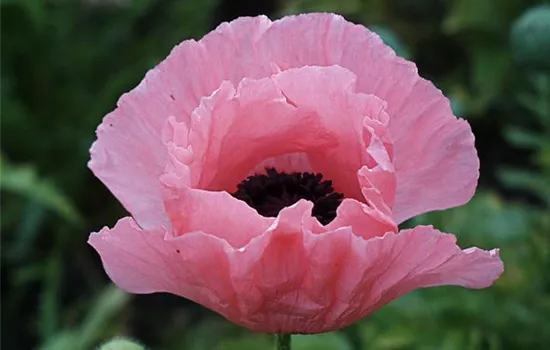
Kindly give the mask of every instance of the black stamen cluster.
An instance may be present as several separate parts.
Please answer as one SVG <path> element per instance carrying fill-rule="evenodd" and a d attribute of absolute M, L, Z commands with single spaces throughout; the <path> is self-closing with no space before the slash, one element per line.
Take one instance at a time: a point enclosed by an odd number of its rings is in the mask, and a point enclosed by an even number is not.
<path fill-rule="evenodd" d="M 260 215 L 267 217 L 276 217 L 283 208 L 292 205 L 302 198 L 310 201 L 315 205 L 311 213 L 324 225 L 330 223 L 336 216 L 336 210 L 340 204 L 344 197 L 341 193 L 335 192 L 331 181 L 324 180 L 322 174 L 314 174 L 306 172 L 302 173 L 295 172 L 291 173 L 279 172 L 272 168 L 267 168 L 265 174 L 259 174 L 250 176 L 241 182 L 237 187 L 237 191 L 231 194 L 236 198 L 245 202 L 250 206 L 257 210 Z"/>

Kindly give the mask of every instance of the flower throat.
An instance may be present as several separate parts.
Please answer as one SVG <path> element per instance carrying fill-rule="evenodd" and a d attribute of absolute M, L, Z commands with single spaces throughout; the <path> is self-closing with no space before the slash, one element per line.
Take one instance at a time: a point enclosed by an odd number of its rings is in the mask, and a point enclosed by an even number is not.
<path fill-rule="evenodd" d="M 311 214 L 318 219 L 321 224 L 325 225 L 331 222 L 336 216 L 336 210 L 344 198 L 343 194 L 334 191 L 331 180 L 323 180 L 322 174 L 315 174 L 306 172 L 302 173 L 297 172 L 291 173 L 279 172 L 273 168 L 267 168 L 265 174 L 258 174 L 250 176 L 237 185 L 237 189 L 232 196 L 247 203 L 248 205 L 257 210 L 260 215 L 267 217 L 276 217 L 283 208 L 290 206 L 301 199 L 305 199 L 315 204 Z"/>

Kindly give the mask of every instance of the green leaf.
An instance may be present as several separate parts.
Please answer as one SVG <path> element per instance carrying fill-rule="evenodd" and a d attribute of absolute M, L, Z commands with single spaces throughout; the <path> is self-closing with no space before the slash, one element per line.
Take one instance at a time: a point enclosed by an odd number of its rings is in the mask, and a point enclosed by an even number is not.
<path fill-rule="evenodd" d="M 335 332 L 325 333 L 310 335 L 296 335 L 292 336 L 292 349 L 295 350 L 352 350 L 351 346 L 345 337 L 341 333 Z"/>
<path fill-rule="evenodd" d="M 130 295 L 114 286 L 109 284 L 98 297 L 93 305 L 90 305 L 90 312 L 80 326 L 71 328 L 65 329 L 55 334 L 49 332 L 43 346 L 39 349 L 46 350 L 61 350 L 90 349 L 95 343 L 99 342 L 104 335 L 106 330 L 112 331 L 112 320 L 130 300 Z M 47 290 L 46 299 L 43 308 L 41 323 L 49 322 L 55 324 L 47 329 L 50 330 L 56 330 L 56 321 L 58 317 L 57 313 L 54 314 L 52 310 L 58 311 L 57 307 L 51 306 L 52 302 L 50 300 L 52 295 L 57 297 L 58 293 L 57 287 L 52 287 Z"/>
<path fill-rule="evenodd" d="M 331 333 L 325 333 L 310 335 L 292 335 L 291 342 L 293 350 L 352 350 L 352 348 L 343 334 L 336 332 Z M 216 348 L 218 350 L 246 350 L 269 349 L 274 348 L 276 338 L 272 335 L 260 334 L 248 334 L 235 338 L 225 339 L 220 342 Z M 197 348 L 191 348 L 193 350 Z"/>
<path fill-rule="evenodd" d="M 443 24 L 444 31 L 450 34 L 452 34 L 466 30 L 479 29 L 494 32 L 498 31 L 503 25 L 503 20 L 498 10 L 501 5 L 498 0 L 485 0 L 481 1 L 475 0 L 457 0 L 453 2 L 453 6 Z"/>
<path fill-rule="evenodd" d="M 138 343 L 134 341 L 128 339 L 122 338 L 116 338 L 107 342 L 100 347 L 99 350 L 145 350 L 145 347 Z"/>
<path fill-rule="evenodd" d="M 384 43 L 389 46 L 395 51 L 398 56 L 405 58 L 409 58 L 411 57 L 410 53 L 407 49 L 404 44 L 398 36 L 389 28 L 384 26 L 375 25 L 370 27 L 370 29 L 380 36 Z"/>
<path fill-rule="evenodd" d="M 473 44 L 469 47 L 469 55 L 472 68 L 471 78 L 473 91 L 477 108 L 483 110 L 487 104 L 500 94 L 509 75 L 509 71 L 512 65 L 511 59 L 505 47 L 496 42 L 491 42 L 483 41 L 479 43 Z"/>
<path fill-rule="evenodd" d="M 39 178 L 34 168 L 30 166 L 16 166 L 9 163 L 0 155 L 0 189 L 22 195 L 34 200 L 46 207 L 56 212 L 70 223 L 80 224 L 84 221 L 68 198 L 52 183 L 46 179 Z"/>
<path fill-rule="evenodd" d="M 216 350 L 249 350 L 266 349 L 270 349 L 274 348 L 275 341 L 274 340 L 276 337 L 262 334 L 249 334 L 249 335 L 236 338 L 222 339 L 216 348 Z M 195 348 L 191 349 L 195 350 Z"/>
<path fill-rule="evenodd" d="M 79 331 L 80 348 L 85 349 L 98 340 L 102 335 L 104 330 L 109 328 L 109 323 L 114 316 L 118 314 L 123 307 L 130 301 L 130 295 L 113 285 L 109 285 L 102 292 L 97 299 L 94 305 L 90 307 L 90 312 L 84 321 Z"/>
<path fill-rule="evenodd" d="M 43 222 L 46 215 L 46 211 L 43 205 L 32 199 L 29 199 L 18 218 L 17 228 L 13 237 L 13 242 L 6 248 L 5 255 L 7 259 L 20 262 L 28 259 L 29 255 L 32 251 L 37 238 L 39 234 L 41 225 Z"/>
<path fill-rule="evenodd" d="M 53 337 L 47 341 L 44 345 L 39 348 L 42 350 L 72 350 L 79 349 L 78 346 L 79 342 L 78 338 L 78 334 L 73 331 L 64 331 L 58 333 Z"/>
<path fill-rule="evenodd" d="M 516 61 L 520 64 L 530 69 L 537 70 L 550 71 L 550 4 L 544 4 L 528 10 L 514 23 L 510 35 L 510 39 L 513 55 Z"/>
<path fill-rule="evenodd" d="M 452 96 L 450 97 L 451 107 L 452 109 L 455 116 L 462 117 L 466 114 L 466 107 L 464 101 L 460 97 Z"/>
<path fill-rule="evenodd" d="M 25 11 L 28 16 L 32 19 L 32 23 L 36 24 L 37 26 L 43 24 L 47 12 L 46 7 L 45 1 L 41 0 L 1 0 L 0 5 L 11 5 L 18 6 Z"/>
<path fill-rule="evenodd" d="M 526 190 L 534 194 L 545 201 L 550 206 L 550 177 L 544 174 L 538 174 L 525 170 L 506 168 L 499 170 L 498 174 L 499 178 L 508 186 L 512 188 L 518 188 Z"/>
<path fill-rule="evenodd" d="M 60 315 L 59 291 L 61 282 L 61 276 L 59 272 L 61 270 L 61 258 L 59 254 L 54 253 L 49 258 L 44 265 L 42 285 L 39 308 L 38 319 L 38 328 L 40 335 L 43 340 L 50 340 L 59 331 Z"/>
<path fill-rule="evenodd" d="M 505 136 L 508 141 L 512 143 L 516 146 L 523 148 L 532 149 L 538 149 L 546 143 L 550 142 L 548 139 L 541 135 L 522 129 L 515 127 L 510 127 L 505 129 Z"/>
<path fill-rule="evenodd" d="M 533 91 L 518 93 L 518 102 L 533 113 L 539 118 L 541 124 L 545 127 L 547 132 L 550 133 L 550 74 L 540 73 L 530 75 L 529 80 L 530 84 Z"/>
<path fill-rule="evenodd" d="M 353 14 L 358 12 L 361 6 L 361 0 L 341 0 L 337 1 L 331 0 L 293 0 L 291 1 L 286 1 L 281 12 L 286 15 L 289 14 L 295 14 L 309 12 L 329 12 L 343 14 Z"/>
<path fill-rule="evenodd" d="M 232 325 L 217 319 L 206 318 L 207 319 L 192 328 L 194 329 L 183 337 L 179 334 L 174 334 L 172 339 L 168 338 L 166 347 L 169 349 L 178 350 L 182 349 L 197 350 L 209 350 L 216 349 L 222 338 L 224 338 L 224 331 Z"/>
<path fill-rule="evenodd" d="M 460 244 L 466 244 L 473 242 L 488 247 L 512 244 L 526 239 L 529 228 L 532 223 L 532 214 L 528 209 L 521 206 L 505 202 L 496 194 L 489 192 L 480 192 L 466 205 L 446 211 L 428 213 L 417 217 L 412 220 L 414 225 L 425 224 L 431 224 L 444 231 L 457 234 Z"/>

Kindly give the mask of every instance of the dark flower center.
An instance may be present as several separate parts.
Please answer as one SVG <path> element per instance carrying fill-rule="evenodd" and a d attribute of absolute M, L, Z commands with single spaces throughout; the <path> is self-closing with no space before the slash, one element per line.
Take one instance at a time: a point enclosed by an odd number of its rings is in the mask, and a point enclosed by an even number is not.
<path fill-rule="evenodd" d="M 250 176 L 237 185 L 237 191 L 231 194 L 236 198 L 245 202 L 250 206 L 258 211 L 259 214 L 266 217 L 276 217 L 282 209 L 295 203 L 301 199 L 305 199 L 310 201 L 315 205 L 311 213 L 324 225 L 330 223 L 336 216 L 336 210 L 344 198 L 343 194 L 334 191 L 332 181 L 324 180 L 322 174 L 302 173 L 291 173 L 279 172 L 272 168 L 268 168 L 266 174 L 258 174 Z"/>

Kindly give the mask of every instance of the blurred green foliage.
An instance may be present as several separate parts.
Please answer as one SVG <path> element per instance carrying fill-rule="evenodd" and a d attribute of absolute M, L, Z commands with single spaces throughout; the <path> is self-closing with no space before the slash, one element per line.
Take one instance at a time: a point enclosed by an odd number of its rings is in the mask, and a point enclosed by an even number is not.
<path fill-rule="evenodd" d="M 198 38 L 233 14 L 251 15 L 262 11 L 260 4 L 253 9 L 245 1 L 91 0 L 2 0 L 1 5 L 2 55 L 1 68 L 2 146 L 0 187 L 2 191 L 2 347 L 6 349 L 89 350 L 116 336 L 130 336 L 153 349 L 196 350 L 269 349 L 274 342 L 269 336 L 251 333 L 230 324 L 210 312 L 183 299 L 165 295 L 129 296 L 109 284 L 96 254 L 86 245 L 87 233 L 113 224 L 125 211 L 85 167 L 96 127 L 121 94 L 138 84 L 146 71 L 166 56 L 173 46 L 185 38 Z M 422 75 L 434 81 L 451 99 L 456 114 L 468 119 L 473 127 L 482 164 L 480 189 L 473 201 L 463 207 L 427 214 L 412 220 L 405 225 L 427 223 L 457 235 L 462 246 L 500 247 L 506 270 L 502 278 L 490 289 L 474 291 L 448 287 L 418 291 L 399 299 L 363 321 L 344 330 L 324 335 L 294 337 L 294 349 L 466 350 L 544 349 L 550 344 L 550 82 L 550 5 L 545 1 L 512 0 L 280 0 L 271 18 L 293 13 L 319 11 L 339 12 L 352 21 L 368 25 L 402 56 L 416 62 Z"/>

